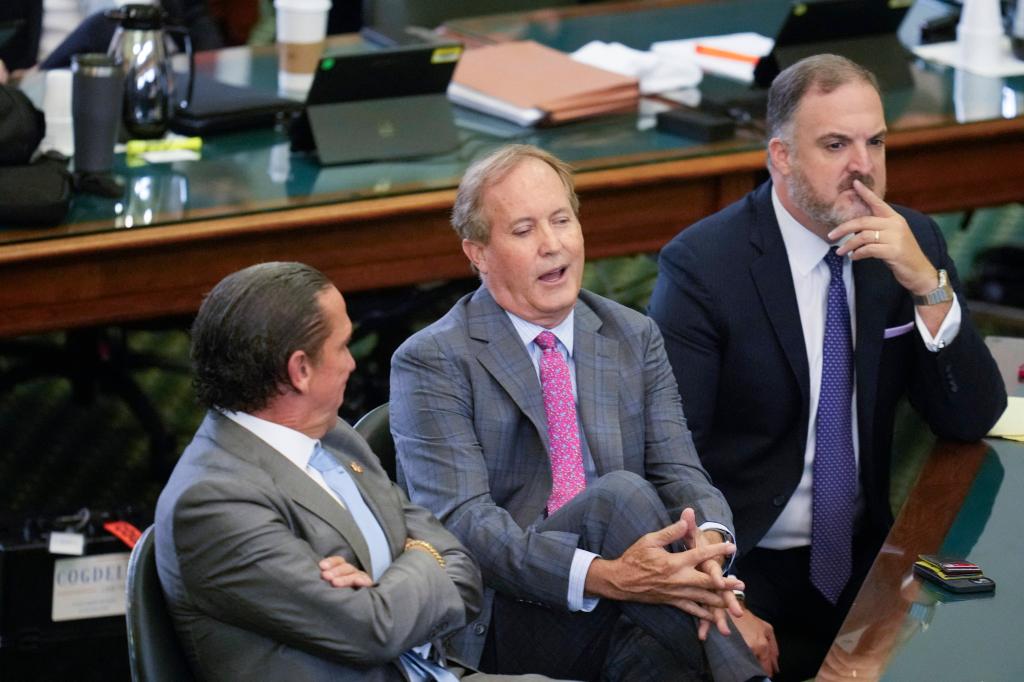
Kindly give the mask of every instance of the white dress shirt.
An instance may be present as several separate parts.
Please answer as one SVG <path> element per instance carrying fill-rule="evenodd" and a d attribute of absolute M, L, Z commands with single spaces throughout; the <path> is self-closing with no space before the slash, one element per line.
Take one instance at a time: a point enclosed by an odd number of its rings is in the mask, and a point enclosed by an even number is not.
<path fill-rule="evenodd" d="M 800 482 L 778 518 L 759 543 L 759 547 L 780 550 L 809 545 L 811 540 L 812 471 L 816 440 L 816 417 L 820 391 L 827 290 L 831 275 L 824 257 L 832 245 L 820 238 L 802 225 L 785 209 L 773 186 L 772 193 L 773 205 L 787 253 L 796 294 L 808 363 L 810 388 L 809 418 L 803 472 Z M 915 324 L 927 348 L 935 353 L 954 339 L 960 328 L 961 310 L 958 300 L 954 297 L 953 305 L 933 338 L 915 308 Z M 856 349 L 856 320 L 854 280 L 851 259 L 845 258 L 843 266 L 843 278 L 851 320 L 851 338 Z M 859 476 L 859 438 L 857 426 L 856 387 L 856 382 L 851 402 L 854 452 Z M 857 510 L 858 516 L 863 508 L 863 494 L 858 485 Z"/>
<path fill-rule="evenodd" d="M 224 415 L 262 440 L 296 466 L 324 490 L 344 508 L 345 504 L 327 484 L 319 471 L 308 465 L 316 447 L 320 444 L 319 440 L 313 439 L 300 432 L 285 426 L 245 413 L 224 410 Z"/>

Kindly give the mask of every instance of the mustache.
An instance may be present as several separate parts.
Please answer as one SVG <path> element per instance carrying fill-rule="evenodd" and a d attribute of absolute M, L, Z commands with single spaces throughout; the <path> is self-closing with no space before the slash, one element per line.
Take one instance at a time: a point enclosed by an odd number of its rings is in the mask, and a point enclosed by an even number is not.
<path fill-rule="evenodd" d="M 854 172 L 847 176 L 841 183 L 839 187 L 840 192 L 853 189 L 853 183 L 855 180 L 859 180 L 867 187 L 873 191 L 875 187 L 875 180 L 873 176 Z"/>

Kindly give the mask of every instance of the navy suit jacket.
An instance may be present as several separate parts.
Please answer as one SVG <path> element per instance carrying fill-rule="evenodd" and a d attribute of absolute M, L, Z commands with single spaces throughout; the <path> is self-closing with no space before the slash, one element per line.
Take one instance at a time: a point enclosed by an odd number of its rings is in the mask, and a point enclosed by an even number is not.
<path fill-rule="evenodd" d="M 650 313 L 662 330 L 699 455 L 717 487 L 724 492 L 733 512 L 740 552 L 755 547 L 779 515 L 801 478 L 809 416 L 809 372 L 800 318 L 787 254 L 773 209 L 770 181 L 734 204 L 684 230 L 661 251 L 657 283 L 650 302 Z M 905 326 L 915 320 L 912 299 L 881 260 L 871 259 L 853 262 L 855 289 L 855 364 L 861 483 L 865 498 L 867 529 L 879 543 L 893 521 L 889 501 L 890 460 L 894 419 L 898 401 L 906 396 L 940 438 L 971 441 L 981 438 L 1006 407 L 1005 390 L 996 365 L 970 319 L 954 265 L 936 223 L 923 214 L 894 205 L 908 223 L 922 249 L 935 266 L 947 270 L 964 311 L 963 322 L 955 340 L 936 354 L 927 350 L 916 328 Z M 887 339 L 885 332 L 904 326 L 905 333 Z"/>

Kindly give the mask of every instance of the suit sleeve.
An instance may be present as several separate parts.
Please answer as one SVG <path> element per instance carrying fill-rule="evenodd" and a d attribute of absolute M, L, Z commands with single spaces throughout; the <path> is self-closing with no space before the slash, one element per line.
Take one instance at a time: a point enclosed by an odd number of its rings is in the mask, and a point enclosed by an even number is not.
<path fill-rule="evenodd" d="M 675 376 L 690 430 L 698 453 L 705 450 L 713 428 L 719 389 L 722 338 L 715 323 L 714 303 L 708 291 L 696 274 L 695 255 L 687 245 L 679 242 L 672 242 L 663 249 L 659 259 L 659 273 L 649 304 L 649 313 L 658 325 L 664 338 L 665 350 Z"/>
<path fill-rule="evenodd" d="M 922 248 L 936 267 L 947 271 L 963 311 L 961 327 L 954 340 L 939 352 L 930 352 L 921 342 L 917 346 L 916 360 L 909 387 L 909 399 L 939 438 L 963 441 L 976 441 L 984 436 L 1006 408 L 1006 391 L 999 370 L 970 317 L 965 296 L 954 264 L 948 253 L 941 231 L 932 219 L 927 219 L 927 229 L 916 232 Z"/>
<path fill-rule="evenodd" d="M 465 546 L 480 565 L 486 585 L 512 597 L 544 603 L 565 610 L 570 568 L 579 537 L 575 534 L 557 531 L 541 532 L 532 527 L 522 528 L 507 510 L 497 505 L 491 496 L 488 469 L 474 426 L 473 411 L 489 409 L 487 405 L 473 405 L 472 391 L 465 369 L 447 355 L 433 336 L 414 337 L 397 351 L 392 361 L 391 384 L 391 422 L 399 463 L 413 500 L 434 512 Z M 516 466 L 515 452 L 507 455 L 508 466 Z"/>
<path fill-rule="evenodd" d="M 479 581 L 474 582 L 472 563 L 449 534 L 433 524 L 424 510 L 408 505 L 405 512 L 413 535 L 433 543 L 451 563 L 447 573 L 425 552 L 408 551 L 397 556 L 378 584 L 370 588 L 334 588 L 320 578 L 319 559 L 310 544 L 295 534 L 288 510 L 280 502 L 280 493 L 243 478 L 220 474 L 206 476 L 183 491 L 173 511 L 173 539 L 184 584 L 200 609 L 228 623 L 253 631 L 316 656 L 358 665 L 379 664 L 395 660 L 401 653 L 466 623 L 468 602 L 479 603 Z"/>
<path fill-rule="evenodd" d="M 700 462 L 684 413 L 684 409 L 662 337 L 653 321 L 648 320 L 650 327 L 647 334 L 648 343 L 641 360 L 644 364 L 645 384 L 644 418 L 646 422 L 645 477 L 655 486 L 672 519 L 677 519 L 685 507 L 694 507 L 698 523 L 713 522 L 726 526 L 733 533 L 731 512 L 723 495 L 713 484 Z M 700 358 L 701 364 L 713 365 L 710 357 Z M 711 368 L 699 370 L 710 375 L 709 379 L 715 379 Z M 693 399 L 690 403 L 703 403 Z"/>

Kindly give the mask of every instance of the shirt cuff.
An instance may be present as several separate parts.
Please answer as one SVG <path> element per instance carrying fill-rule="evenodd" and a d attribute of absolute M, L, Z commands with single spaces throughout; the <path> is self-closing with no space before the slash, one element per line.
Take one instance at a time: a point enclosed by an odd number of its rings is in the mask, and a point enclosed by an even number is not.
<path fill-rule="evenodd" d="M 959 331 L 962 318 L 962 310 L 955 292 L 953 302 L 934 337 L 930 334 L 915 306 L 915 320 L 917 328 L 927 349 L 932 352 L 937 352 L 953 342 Z"/>
<path fill-rule="evenodd" d="M 597 597 L 584 597 L 584 591 L 586 578 L 590 565 L 599 555 L 577 548 L 574 555 L 570 570 L 567 600 L 567 605 L 570 612 L 592 612 L 601 600 Z"/>
<path fill-rule="evenodd" d="M 714 522 L 705 522 L 699 526 L 700 531 L 712 530 L 719 531 L 724 537 L 726 541 L 736 545 L 735 537 L 731 530 L 721 524 Z M 723 574 L 727 574 L 732 567 L 735 557 L 735 553 L 728 557 L 723 568 Z"/>

